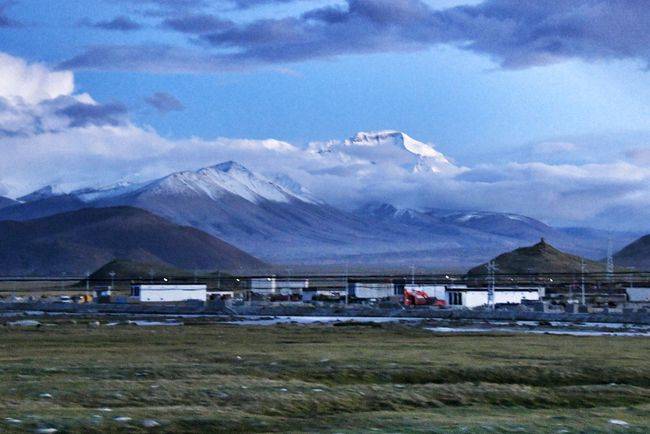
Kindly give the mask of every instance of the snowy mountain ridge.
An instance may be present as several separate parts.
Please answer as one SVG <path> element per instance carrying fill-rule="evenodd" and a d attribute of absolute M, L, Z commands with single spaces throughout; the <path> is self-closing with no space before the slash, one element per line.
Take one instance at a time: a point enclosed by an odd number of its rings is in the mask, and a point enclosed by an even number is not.
<path fill-rule="evenodd" d="M 171 194 L 186 196 L 203 197 L 212 200 L 218 200 L 229 193 L 254 203 L 264 200 L 287 203 L 296 200 L 311 203 L 318 203 L 303 187 L 296 183 L 289 188 L 251 171 L 243 165 L 233 161 L 228 161 L 216 165 L 195 170 L 176 172 L 153 181 L 144 183 L 138 183 L 122 182 L 104 187 L 75 190 L 72 194 L 85 202 L 89 202 L 109 199 L 132 193 L 140 193 L 145 191 L 160 195 Z"/>
<path fill-rule="evenodd" d="M 428 158 L 432 158 L 441 163 L 450 164 L 448 160 L 443 154 L 436 150 L 430 145 L 418 141 L 403 132 L 392 130 L 384 130 L 386 131 L 366 132 L 359 132 L 352 137 L 344 141 L 345 146 L 385 146 L 390 145 L 405 149 L 415 155 Z"/>
<path fill-rule="evenodd" d="M 415 140 L 404 132 L 393 130 L 385 130 L 383 131 L 360 132 L 343 141 L 331 141 L 312 145 L 311 150 L 325 158 L 332 159 L 344 164 L 391 164 L 398 165 L 410 172 L 417 173 L 444 173 L 455 172 L 462 170 L 456 166 L 432 145 Z"/>
<path fill-rule="evenodd" d="M 70 193 L 72 195 L 78 198 L 84 202 L 91 202 L 95 200 L 104 199 L 121 195 L 133 191 L 135 191 L 147 184 L 145 183 L 137 183 L 126 181 L 121 181 L 116 183 L 104 186 L 93 188 L 92 187 L 75 190 Z"/>

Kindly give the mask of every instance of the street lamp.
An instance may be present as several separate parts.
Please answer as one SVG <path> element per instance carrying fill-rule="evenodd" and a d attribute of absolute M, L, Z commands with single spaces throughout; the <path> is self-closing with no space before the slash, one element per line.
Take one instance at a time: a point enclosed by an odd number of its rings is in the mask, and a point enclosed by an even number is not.
<path fill-rule="evenodd" d="M 117 274 L 113 271 L 111 271 L 108 273 L 111 278 L 111 289 L 114 289 L 114 279 L 116 275 Z"/>

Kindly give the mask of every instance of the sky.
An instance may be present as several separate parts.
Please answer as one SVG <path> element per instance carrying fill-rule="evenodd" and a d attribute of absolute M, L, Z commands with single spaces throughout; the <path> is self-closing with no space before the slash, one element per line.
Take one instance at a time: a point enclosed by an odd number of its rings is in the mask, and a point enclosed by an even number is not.
<path fill-rule="evenodd" d="M 288 173 L 335 205 L 356 206 L 365 197 L 417 208 L 443 206 L 523 213 L 557 225 L 588 225 L 606 228 L 648 229 L 650 197 L 650 71 L 650 11 L 641 0 L 575 0 L 524 2 L 513 0 L 73 0 L 46 2 L 41 0 L 0 0 L 0 148 L 5 156 L 0 164 L 0 193 L 14 198 L 51 182 L 68 189 L 129 179 L 139 181 L 177 170 L 193 169 L 233 158 L 265 174 Z M 337 178 L 318 176 L 326 163 L 313 160 L 314 143 L 342 141 L 360 131 L 399 130 L 443 153 L 458 169 L 420 179 L 386 156 L 379 172 L 347 170 Z"/>

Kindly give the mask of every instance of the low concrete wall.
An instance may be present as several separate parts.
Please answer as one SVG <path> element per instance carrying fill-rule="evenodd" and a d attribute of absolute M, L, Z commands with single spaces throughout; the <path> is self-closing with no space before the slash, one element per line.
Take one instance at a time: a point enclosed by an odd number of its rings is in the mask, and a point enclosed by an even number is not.
<path fill-rule="evenodd" d="M 219 306 L 206 305 L 202 303 L 172 304 L 123 304 L 111 303 L 99 304 L 91 303 L 85 304 L 32 302 L 34 303 L 4 303 L 0 304 L 0 312 L 21 311 L 40 311 L 48 313 L 93 314 L 108 314 L 112 313 L 121 314 L 165 314 L 169 315 L 178 314 L 220 314 L 224 312 L 223 305 Z"/>
<path fill-rule="evenodd" d="M 412 317 L 439 319 L 478 320 L 529 321 L 595 322 L 650 324 L 650 313 L 642 312 L 608 313 L 572 313 L 560 312 L 556 313 L 512 310 L 495 310 L 497 311 L 421 308 L 382 308 L 366 306 L 340 306 L 332 307 L 300 306 L 242 306 L 232 307 L 239 315 L 290 316 L 376 316 L 414 318 Z"/>
<path fill-rule="evenodd" d="M 282 304 L 262 303 L 245 304 L 234 306 L 218 302 L 205 305 L 201 303 L 171 304 L 76 304 L 34 302 L 32 303 L 0 303 L 0 312 L 21 311 L 42 311 L 48 313 L 93 314 L 131 314 L 135 315 L 160 314 L 164 315 L 185 314 L 213 315 L 300 316 L 334 316 L 430 318 L 465 320 L 543 321 L 586 322 L 650 324 L 650 312 L 599 313 L 557 313 L 509 310 L 490 311 L 422 308 L 378 307 L 355 305 L 335 305 L 321 306 L 305 303 Z"/>

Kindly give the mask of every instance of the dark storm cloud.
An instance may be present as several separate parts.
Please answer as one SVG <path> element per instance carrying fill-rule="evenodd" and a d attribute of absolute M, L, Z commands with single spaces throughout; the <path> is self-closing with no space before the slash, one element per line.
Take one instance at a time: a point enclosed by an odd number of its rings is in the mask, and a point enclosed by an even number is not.
<path fill-rule="evenodd" d="M 127 113 L 126 107 L 120 103 L 94 104 L 76 103 L 60 109 L 55 114 L 69 118 L 71 127 L 83 127 L 92 125 L 99 126 L 110 125 L 114 126 L 122 124 Z"/>
<path fill-rule="evenodd" d="M 121 31 L 125 32 L 138 30 L 142 29 L 142 25 L 127 16 L 122 15 L 116 17 L 111 20 L 107 21 L 101 21 L 94 23 L 86 23 L 85 25 L 89 27 L 99 28 L 99 29 L 115 31 Z"/>
<path fill-rule="evenodd" d="M 246 9 L 259 6 L 274 4 L 292 3 L 301 0 L 111 0 L 109 1 L 127 3 L 133 6 L 151 6 L 171 10 L 181 10 L 200 9 L 209 6 L 217 6 L 241 9 Z"/>
<path fill-rule="evenodd" d="M 157 92 L 152 95 L 144 99 L 150 105 L 156 109 L 162 114 L 167 113 L 171 111 L 181 111 L 185 108 L 181 101 L 180 102 L 177 98 L 170 94 L 165 92 Z"/>
<path fill-rule="evenodd" d="M 239 49 L 239 56 L 272 61 L 297 60 L 341 54 L 348 54 L 378 51 L 396 51 L 408 48 L 422 48 L 441 43 L 452 43 L 465 49 L 490 55 L 507 68 L 516 68 L 559 61 L 568 58 L 592 60 L 604 58 L 638 58 L 646 61 L 650 60 L 650 10 L 647 3 L 636 0 L 573 0 L 526 2 L 515 0 L 489 0 L 475 6 L 464 6 L 442 10 L 434 10 L 420 0 L 348 0 L 347 7 L 333 6 L 313 10 L 300 17 L 276 20 L 264 19 L 205 36 L 203 38 L 215 47 L 226 47 Z"/>
<path fill-rule="evenodd" d="M 197 34 L 208 45 L 203 56 L 192 55 L 197 63 L 197 70 L 203 71 L 210 65 L 219 71 L 226 65 L 231 69 L 261 65 L 376 52 L 396 52 L 427 49 L 438 44 L 448 44 L 489 56 L 505 68 L 521 68 L 558 62 L 573 58 L 591 61 L 603 59 L 636 59 L 648 63 L 650 59 L 650 10 L 645 0 L 543 0 L 532 2 L 513 0 L 486 0 L 480 4 L 436 10 L 421 0 L 347 0 L 346 5 L 332 5 L 311 10 L 299 16 L 261 19 L 245 23 L 231 23 L 210 15 L 177 15 L 167 19 L 163 25 L 181 32 Z M 122 55 L 127 48 L 118 46 L 103 51 L 109 60 L 99 58 L 89 51 L 65 63 L 71 67 L 101 68 L 102 63 L 128 60 Z M 164 65 L 175 71 L 173 59 L 147 57 L 153 70 L 162 70 Z M 139 0 L 148 3 L 169 4 L 177 2 L 187 5 L 204 3 L 197 0 Z M 273 0 L 236 1 L 239 7 L 263 3 L 273 3 Z M 138 70 L 147 70 L 142 60 L 134 59 Z M 129 63 L 122 63 L 117 69 L 131 69 Z M 177 65 L 182 70 L 191 71 L 191 65 Z M 184 49 L 169 50 L 176 56 Z"/>
<path fill-rule="evenodd" d="M 650 37 L 647 31 L 650 25 L 650 7 L 645 0 L 573 0 L 526 2 L 511 0 L 489 0 L 477 6 L 453 8 L 441 14 L 451 23 L 449 36 L 453 39 L 465 42 L 462 47 L 476 52 L 488 54 L 499 61 L 503 67 L 516 68 L 554 62 L 569 58 L 588 60 L 629 58 L 640 59 L 646 63 L 650 61 Z"/>
<path fill-rule="evenodd" d="M 177 17 L 168 18 L 163 21 L 162 26 L 182 33 L 195 34 L 211 33 L 224 30 L 225 29 L 230 28 L 234 25 L 233 21 L 220 19 L 221 18 L 208 14 L 190 14 Z"/>
<path fill-rule="evenodd" d="M 244 64 L 243 60 L 236 65 L 219 56 L 211 55 L 203 51 L 156 44 L 142 44 L 140 45 L 108 45 L 91 47 L 81 54 L 59 64 L 57 69 L 70 70 L 81 69 L 85 70 L 118 71 L 134 71 L 150 73 L 192 73 L 222 71 L 237 69 L 241 69 Z"/>
<path fill-rule="evenodd" d="M 4 15 L 2 10 L 0 10 L 0 28 L 5 27 L 11 27 L 13 26 L 13 22 L 6 16 Z"/>
<path fill-rule="evenodd" d="M 178 12 L 184 13 L 200 11 L 212 7 L 222 10 L 243 10 L 261 6 L 292 3 L 306 0 L 106 0 L 112 3 L 121 3 L 141 12 L 145 12 L 149 15 L 160 15 L 173 16 Z"/>
<path fill-rule="evenodd" d="M 7 15 L 7 10 L 16 2 L 12 1 L 5 1 L 0 3 L 0 28 L 19 27 L 20 23 L 12 19 Z"/>
<path fill-rule="evenodd" d="M 205 7 L 210 3 L 206 0 L 109 0 L 109 2 L 127 4 L 130 6 L 150 6 L 174 10 L 185 10 Z"/>
<path fill-rule="evenodd" d="M 232 1 L 225 0 L 224 3 L 230 3 L 239 9 L 246 9 L 259 6 L 273 4 L 293 3 L 300 0 L 230 0 Z"/>

